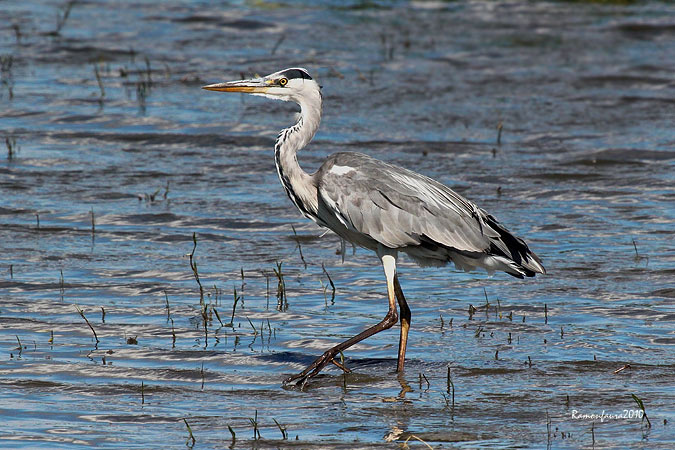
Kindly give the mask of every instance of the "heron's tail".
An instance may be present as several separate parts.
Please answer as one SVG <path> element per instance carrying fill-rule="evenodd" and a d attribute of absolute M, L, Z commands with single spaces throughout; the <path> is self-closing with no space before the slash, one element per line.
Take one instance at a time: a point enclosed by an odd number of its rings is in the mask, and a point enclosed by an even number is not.
<path fill-rule="evenodd" d="M 505 270 L 505 272 L 516 277 L 521 278 L 525 276 L 532 277 L 538 273 L 545 274 L 546 270 L 543 265 L 541 260 L 535 253 L 531 251 L 526 243 L 520 238 L 514 235 L 503 226 L 492 216 L 486 213 L 484 218 L 487 225 L 499 233 L 499 237 L 491 238 L 491 245 L 490 252 L 493 256 L 502 258 L 507 260 L 510 270 Z"/>

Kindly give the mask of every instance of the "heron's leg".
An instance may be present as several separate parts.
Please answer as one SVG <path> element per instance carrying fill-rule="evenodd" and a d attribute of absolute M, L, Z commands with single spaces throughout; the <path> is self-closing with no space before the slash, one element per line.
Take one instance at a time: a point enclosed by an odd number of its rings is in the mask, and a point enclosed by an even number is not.
<path fill-rule="evenodd" d="M 304 387 L 308 379 L 317 375 L 325 365 L 329 364 L 333 358 L 342 351 L 363 340 L 383 330 L 390 328 L 398 322 L 398 316 L 396 306 L 396 296 L 394 287 L 394 283 L 396 260 L 395 255 L 385 254 L 381 256 L 387 280 L 387 284 L 389 307 L 387 314 L 382 321 L 357 335 L 331 348 L 318 358 L 308 367 L 304 371 L 285 380 L 284 384 L 290 383 L 297 380 L 297 384 Z"/>
<path fill-rule="evenodd" d="M 394 277 L 394 286 L 395 294 L 399 304 L 400 312 L 401 329 L 399 345 L 397 372 L 402 372 L 404 368 L 405 358 L 409 328 L 410 329 L 411 313 L 401 288 L 397 274 Z"/>

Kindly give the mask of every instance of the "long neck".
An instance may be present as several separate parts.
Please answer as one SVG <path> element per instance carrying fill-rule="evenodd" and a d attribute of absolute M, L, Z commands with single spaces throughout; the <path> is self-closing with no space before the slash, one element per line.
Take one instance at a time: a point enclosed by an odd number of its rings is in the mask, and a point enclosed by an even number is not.
<path fill-rule="evenodd" d="M 312 177 L 301 168 L 297 160 L 297 152 L 309 143 L 319 127 L 322 105 L 320 91 L 317 91 L 315 98 L 300 103 L 301 109 L 300 118 L 295 125 L 280 132 L 275 145 L 275 161 L 279 178 L 290 199 L 305 216 L 315 221 L 318 208 L 317 190 Z"/>

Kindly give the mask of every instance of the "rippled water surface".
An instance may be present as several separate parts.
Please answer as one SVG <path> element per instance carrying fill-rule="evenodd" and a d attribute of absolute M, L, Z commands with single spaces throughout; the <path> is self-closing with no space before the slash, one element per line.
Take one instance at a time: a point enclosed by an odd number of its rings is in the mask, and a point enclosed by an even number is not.
<path fill-rule="evenodd" d="M 0 221 L 0 448 L 183 448 L 187 442 L 197 448 L 397 448 L 406 441 L 411 448 L 675 448 L 675 239 L 675 7 L 670 2 L 265 2 L 78 2 L 73 4 L 29 1 L 0 3 Z M 301 217 L 278 184 L 272 153 L 277 130 L 294 122 L 295 106 L 262 99 L 202 91 L 203 84 L 268 73 L 290 66 L 306 66 L 324 87 L 324 120 L 314 142 L 299 155 L 304 168 L 312 172 L 331 151 L 358 150 L 439 179 L 479 204 L 524 238 L 544 262 L 550 274 L 528 280 L 443 269 L 420 269 L 403 258 L 399 273 L 413 313 L 406 373 L 394 374 L 398 330 L 380 333 L 344 353 L 351 375 L 330 366 L 303 391 L 281 387 L 282 380 L 306 366 L 325 349 L 379 321 L 386 312 L 384 276 L 378 261 L 370 252 L 348 248 L 343 263 L 339 240 Z M 203 291 L 204 314 L 188 254 L 193 252 Z M 278 303 L 278 263 L 285 281 L 287 302 Z M 638 407 L 631 394 L 642 400 L 651 424 L 633 416 Z"/>

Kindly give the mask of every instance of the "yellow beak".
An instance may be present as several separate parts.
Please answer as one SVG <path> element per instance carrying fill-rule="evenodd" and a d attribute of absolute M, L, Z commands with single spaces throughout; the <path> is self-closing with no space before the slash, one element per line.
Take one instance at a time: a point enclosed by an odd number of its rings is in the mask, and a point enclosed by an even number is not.
<path fill-rule="evenodd" d="M 212 91 L 227 92 L 259 93 L 264 93 L 270 88 L 265 81 L 261 79 L 253 79 L 251 80 L 244 80 L 213 84 L 201 87 L 203 89 Z"/>

